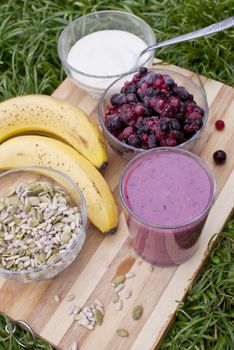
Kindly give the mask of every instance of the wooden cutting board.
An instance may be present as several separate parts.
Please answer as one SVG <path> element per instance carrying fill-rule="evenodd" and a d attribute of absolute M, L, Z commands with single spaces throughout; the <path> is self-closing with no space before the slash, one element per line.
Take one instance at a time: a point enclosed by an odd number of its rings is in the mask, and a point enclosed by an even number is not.
<path fill-rule="evenodd" d="M 148 350 L 158 347 L 174 316 L 179 301 L 184 298 L 189 287 L 196 277 L 209 254 L 208 243 L 215 233 L 220 232 L 232 212 L 234 199 L 234 154 L 233 150 L 234 140 L 234 89 L 219 82 L 203 77 L 199 77 L 192 72 L 173 66 L 166 66 L 191 78 L 196 82 L 204 85 L 210 109 L 210 115 L 207 125 L 200 141 L 193 151 L 207 161 L 215 173 L 217 184 L 217 196 L 203 230 L 199 249 L 189 261 L 177 267 L 162 268 L 157 266 L 151 272 L 148 263 L 137 257 L 130 244 L 126 222 L 121 211 L 118 231 L 115 235 L 104 237 L 91 225 L 88 230 L 86 242 L 80 254 L 70 267 L 53 279 L 33 284 L 21 284 L 0 278 L 0 311 L 15 320 L 23 320 L 29 324 L 37 334 L 59 349 L 69 350 L 72 343 L 76 339 L 81 350 Z M 67 311 L 69 304 L 65 299 L 68 294 L 75 294 L 78 306 L 91 305 L 97 297 L 105 304 L 105 314 L 103 326 L 96 326 L 94 331 L 87 330 L 74 321 Z M 73 85 L 67 78 L 52 95 L 78 106 L 97 121 L 97 101 Z M 125 272 L 129 270 L 133 271 L 137 277 L 127 280 L 126 287 L 133 289 L 132 297 L 124 302 L 123 311 L 117 311 L 111 301 L 113 291 L 110 280 L 118 273 Z M 117 187 L 119 175 L 126 162 L 109 149 L 109 165 L 104 174 L 119 204 L 118 191 Z M 227 162 L 221 166 L 215 166 L 211 155 L 218 149 L 224 149 L 227 154 Z M 143 317 L 138 321 L 133 321 L 131 317 L 131 311 L 136 304 L 142 304 L 144 308 Z M 223 119 L 226 125 L 224 131 L 215 131 L 214 122 L 218 119 Z M 128 338 L 121 338 L 116 335 L 117 328 L 126 328 L 130 334 Z M 62 299 L 60 303 L 55 303 L 54 294 L 59 294 Z M 210 247 L 214 245 L 217 235 L 213 239 Z"/>

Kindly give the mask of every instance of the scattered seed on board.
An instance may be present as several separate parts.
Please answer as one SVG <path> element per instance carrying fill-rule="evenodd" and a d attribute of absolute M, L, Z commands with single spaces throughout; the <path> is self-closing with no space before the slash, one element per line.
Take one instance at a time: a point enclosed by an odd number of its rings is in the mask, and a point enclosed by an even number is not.
<path fill-rule="evenodd" d="M 91 317 L 93 317 L 93 312 L 89 311 L 86 311 L 85 313 L 88 318 Z"/>
<path fill-rule="evenodd" d="M 98 325 L 102 325 L 103 321 L 103 313 L 99 310 L 101 309 L 95 309 L 94 312 L 94 316 L 95 320 Z"/>
<path fill-rule="evenodd" d="M 129 299 L 130 298 L 132 294 L 132 290 L 131 289 L 127 289 L 124 296 L 126 298 L 124 299 Z"/>
<path fill-rule="evenodd" d="M 74 300 L 75 296 L 74 294 L 71 294 L 67 296 L 66 299 L 67 302 L 70 302 Z"/>
<path fill-rule="evenodd" d="M 100 310 L 104 316 L 104 308 L 103 308 L 98 305 L 94 308 Z"/>
<path fill-rule="evenodd" d="M 117 277 L 116 275 L 112 281 L 112 286 L 115 288 L 119 286 L 119 285 L 124 283 L 126 278 L 125 275 L 117 275 Z"/>
<path fill-rule="evenodd" d="M 70 304 L 72 305 L 69 305 L 68 309 L 68 313 L 69 315 L 73 314 L 76 307 L 74 304 Z"/>
<path fill-rule="evenodd" d="M 116 332 L 118 336 L 123 337 L 128 337 L 129 336 L 129 332 L 125 329 L 118 329 Z"/>
<path fill-rule="evenodd" d="M 74 341 L 71 347 L 71 350 L 78 350 L 78 345 L 76 341 Z"/>
<path fill-rule="evenodd" d="M 74 316 L 75 315 L 80 314 L 78 313 L 82 310 L 81 309 L 80 307 L 76 306 L 73 311 Z"/>
<path fill-rule="evenodd" d="M 61 299 L 59 295 L 55 295 L 54 298 L 55 302 L 59 303 Z"/>
<path fill-rule="evenodd" d="M 124 287 L 124 284 L 122 283 L 118 285 L 114 290 L 115 293 L 119 293 Z"/>
<path fill-rule="evenodd" d="M 115 293 L 112 298 L 112 303 L 116 304 L 119 300 L 119 294 L 117 293 Z"/>
<path fill-rule="evenodd" d="M 133 272 L 127 272 L 125 275 L 126 279 L 130 279 L 136 276 L 135 275 Z"/>
<path fill-rule="evenodd" d="M 94 326 L 90 324 L 89 323 L 86 327 L 87 329 L 92 330 L 94 329 Z"/>
<path fill-rule="evenodd" d="M 143 309 L 142 305 L 136 305 L 138 306 L 134 307 L 132 314 L 132 318 L 135 320 L 139 320 L 141 317 L 143 313 Z"/>
<path fill-rule="evenodd" d="M 85 317 L 81 317 L 78 321 L 79 324 L 85 327 L 87 327 L 89 324 L 89 320 Z"/>
<path fill-rule="evenodd" d="M 123 301 L 120 299 L 116 304 L 116 309 L 117 311 L 121 311 L 123 307 Z"/>

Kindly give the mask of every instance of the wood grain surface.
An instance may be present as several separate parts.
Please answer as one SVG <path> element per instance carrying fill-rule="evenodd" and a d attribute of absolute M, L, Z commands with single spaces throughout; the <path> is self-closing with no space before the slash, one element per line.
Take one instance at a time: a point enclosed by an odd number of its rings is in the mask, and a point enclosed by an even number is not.
<path fill-rule="evenodd" d="M 37 334 L 47 340 L 58 349 L 68 350 L 75 339 L 81 350 L 146 350 L 158 348 L 159 344 L 173 319 L 179 301 L 184 298 L 189 287 L 196 277 L 209 254 L 208 244 L 213 236 L 210 248 L 218 237 L 213 235 L 221 231 L 233 209 L 234 187 L 234 119 L 233 115 L 234 105 L 234 89 L 219 82 L 198 76 L 192 72 L 173 66 L 165 66 L 191 78 L 198 84 L 202 83 L 206 92 L 210 111 L 209 119 L 201 139 L 192 151 L 207 161 L 214 172 L 217 183 L 217 192 L 215 201 L 202 232 L 199 249 L 191 259 L 178 267 L 170 267 L 166 268 L 156 267 L 151 273 L 148 263 L 143 261 L 135 253 L 128 238 L 128 232 L 124 216 L 120 208 L 120 219 L 118 231 L 115 235 L 105 237 L 92 226 L 88 229 L 86 242 L 81 252 L 72 265 L 53 279 L 33 284 L 21 284 L 0 278 L 0 311 L 15 320 L 23 320 L 29 324 Z M 80 306 L 91 305 L 97 297 L 105 304 L 105 314 L 103 326 L 96 326 L 94 331 L 87 330 L 74 321 L 67 311 L 69 304 L 65 299 L 68 294 L 76 294 L 75 302 Z M 97 121 L 97 101 L 73 85 L 67 78 L 52 95 L 78 106 Z M 118 313 L 111 301 L 113 291 L 110 280 L 118 273 L 130 270 L 136 274 L 136 278 L 128 279 L 125 285 L 133 290 L 132 297 L 124 302 L 123 310 Z M 104 174 L 119 204 L 118 191 L 118 178 L 126 162 L 115 154 L 109 148 L 109 165 Z M 215 166 L 212 158 L 213 152 L 218 149 L 226 150 L 228 160 L 223 166 Z M 143 317 L 138 321 L 133 321 L 131 317 L 131 311 L 136 304 L 142 304 L 144 308 Z M 215 131 L 214 122 L 218 119 L 224 119 L 226 127 L 223 131 Z M 130 334 L 128 338 L 121 338 L 116 335 L 117 328 L 127 328 Z M 55 303 L 54 294 L 59 294 L 62 299 L 60 303 Z"/>

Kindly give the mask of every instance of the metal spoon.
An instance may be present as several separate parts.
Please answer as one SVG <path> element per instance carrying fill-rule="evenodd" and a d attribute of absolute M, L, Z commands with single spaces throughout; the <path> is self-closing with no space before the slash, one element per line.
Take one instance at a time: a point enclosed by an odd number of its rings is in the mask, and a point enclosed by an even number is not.
<path fill-rule="evenodd" d="M 155 49 L 160 48 L 171 45 L 187 41 L 212 34 L 229 28 L 234 26 L 234 16 L 219 22 L 213 24 L 207 27 L 182 35 L 175 37 L 157 44 L 148 47 L 142 51 L 139 55 L 137 59 L 136 66 L 141 56 L 150 51 Z"/>

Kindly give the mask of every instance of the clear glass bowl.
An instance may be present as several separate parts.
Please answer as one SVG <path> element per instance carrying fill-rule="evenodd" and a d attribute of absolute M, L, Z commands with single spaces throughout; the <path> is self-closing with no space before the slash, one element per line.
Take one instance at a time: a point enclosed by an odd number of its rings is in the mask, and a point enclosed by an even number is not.
<path fill-rule="evenodd" d="M 149 25 L 144 21 L 138 17 L 130 13 L 119 11 L 108 10 L 108 11 L 93 12 L 93 13 L 80 17 L 69 24 L 61 33 L 58 41 L 57 50 L 64 69 L 68 77 L 72 79 L 75 84 L 92 95 L 97 96 L 101 95 L 108 86 L 121 75 L 114 75 L 110 74 L 106 76 L 89 75 L 72 67 L 67 61 L 68 54 L 71 48 L 78 40 L 91 33 L 102 30 L 122 30 L 134 34 L 143 40 L 146 44 L 148 46 L 155 44 L 155 36 Z M 154 51 L 152 51 L 145 56 L 145 62 L 141 62 L 141 65 L 151 66 L 154 58 Z"/>
<path fill-rule="evenodd" d="M 146 151 L 140 148 L 136 148 L 130 145 L 123 143 L 110 133 L 105 124 L 105 117 L 106 109 L 107 105 L 111 105 L 110 100 L 112 95 L 119 93 L 121 89 L 126 81 L 131 81 L 133 75 L 137 73 L 137 69 L 134 73 L 130 73 L 123 76 L 118 79 L 109 86 L 102 95 L 99 101 L 98 111 L 99 119 L 102 129 L 106 139 L 113 150 L 123 158 L 129 160 L 138 154 Z M 186 88 L 194 97 L 195 102 L 204 110 L 203 124 L 200 130 L 195 133 L 190 139 L 179 145 L 175 148 L 181 148 L 190 151 L 201 136 L 203 130 L 207 122 L 209 111 L 207 100 L 205 95 L 201 88 L 195 83 L 190 79 L 183 75 L 174 71 L 165 69 L 150 68 L 150 70 L 156 73 L 161 74 L 165 74 L 170 75 L 178 86 L 182 86 Z"/>
<path fill-rule="evenodd" d="M 82 248 L 85 240 L 86 234 L 87 214 L 85 200 L 81 191 L 74 181 L 66 175 L 56 170 L 45 167 L 37 166 L 24 166 L 26 167 L 16 168 L 4 172 L 0 174 L 0 198 L 2 198 L 7 188 L 18 185 L 32 180 L 43 181 L 47 181 L 61 187 L 70 198 L 72 206 L 78 206 L 81 217 L 81 221 L 80 223 L 81 227 L 80 232 L 71 246 L 66 252 L 62 254 L 52 262 L 47 264 L 44 264 L 36 268 L 29 270 L 25 269 L 17 271 L 0 268 L 0 276 L 20 282 L 33 282 L 47 279 L 53 277 L 70 265 L 77 256 Z M 0 262 L 1 260 L 1 253 L 0 255 Z"/>
<path fill-rule="evenodd" d="M 189 259 L 196 251 L 199 245 L 199 240 L 201 232 L 215 197 L 216 185 L 214 176 L 211 170 L 203 160 L 191 152 L 182 149 L 174 148 L 162 147 L 145 151 L 137 156 L 129 162 L 123 170 L 119 180 L 119 192 L 127 223 L 131 242 L 137 253 L 144 259 L 153 264 L 161 266 L 171 266 L 180 264 Z M 187 161 L 186 167 L 190 163 L 198 163 L 200 173 L 203 172 L 208 179 L 210 189 L 207 193 L 207 201 L 205 207 L 196 217 L 185 220 L 182 224 L 166 225 L 161 225 L 156 222 L 152 223 L 145 220 L 141 215 L 135 213 L 133 208 L 129 205 L 127 192 L 129 176 L 134 173 L 135 169 L 141 167 L 145 160 L 148 161 L 154 157 L 158 157 L 162 158 L 169 153 L 174 157 L 183 157 L 185 167 L 185 161 Z M 149 194 L 146 182 L 142 189 L 135 189 L 141 199 L 141 190 L 150 198 L 148 204 L 150 207 L 145 209 L 155 210 L 152 203 L 153 195 L 157 204 L 157 194 L 152 192 L 152 187 Z M 165 199 L 167 195 L 168 191 L 173 191 L 174 185 L 177 192 L 176 183 L 172 182 L 170 189 L 163 183 L 161 175 L 155 172 L 154 177 L 160 184 Z M 168 168 L 164 169 L 160 168 L 164 173 L 164 179 L 168 173 Z M 185 215 L 188 206 L 183 206 L 179 203 Z M 182 167 L 181 163 L 175 162 L 177 168 Z M 172 163 L 170 158 L 170 169 L 173 175 Z M 200 201 L 199 192 L 195 201 Z M 150 173 L 148 179 L 152 180 L 152 173 Z M 168 179 L 164 182 L 168 185 Z M 174 206 L 178 207 L 177 201 Z M 164 157 L 164 163 L 164 167 L 166 163 Z M 134 186 L 131 181 L 130 186 Z"/>

